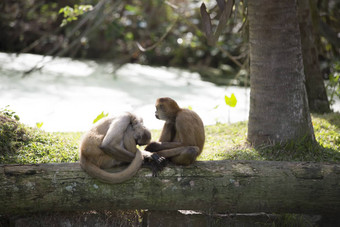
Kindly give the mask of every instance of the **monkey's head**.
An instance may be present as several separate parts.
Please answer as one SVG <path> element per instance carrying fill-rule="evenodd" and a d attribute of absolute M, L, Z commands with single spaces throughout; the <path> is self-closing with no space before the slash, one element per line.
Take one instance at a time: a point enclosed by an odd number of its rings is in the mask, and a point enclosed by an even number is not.
<path fill-rule="evenodd" d="M 156 104 L 156 108 L 155 117 L 158 119 L 167 121 L 171 121 L 175 119 L 177 114 L 180 109 L 180 108 L 177 103 L 173 99 L 166 97 L 165 98 L 161 98 L 157 99 Z"/>
<path fill-rule="evenodd" d="M 141 145 L 145 145 L 150 143 L 151 139 L 151 132 L 144 126 L 142 118 L 136 118 L 132 119 L 131 123 L 134 133 L 134 138 L 136 142 L 136 144 Z"/>

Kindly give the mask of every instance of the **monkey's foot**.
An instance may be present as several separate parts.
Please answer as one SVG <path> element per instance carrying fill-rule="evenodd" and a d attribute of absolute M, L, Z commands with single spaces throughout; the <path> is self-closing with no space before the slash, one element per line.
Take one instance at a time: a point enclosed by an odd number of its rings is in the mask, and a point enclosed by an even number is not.
<path fill-rule="evenodd" d="M 166 166 L 167 162 L 166 158 L 155 153 L 154 152 L 151 156 L 152 160 L 156 162 L 156 164 L 162 167 L 162 169 Z"/>
<path fill-rule="evenodd" d="M 159 156 L 159 155 L 155 153 L 153 154 L 152 154 L 150 159 L 146 159 L 144 162 L 143 166 L 149 168 L 152 172 L 152 176 L 157 178 L 159 171 L 160 173 L 167 164 L 167 160 L 163 156 Z"/>

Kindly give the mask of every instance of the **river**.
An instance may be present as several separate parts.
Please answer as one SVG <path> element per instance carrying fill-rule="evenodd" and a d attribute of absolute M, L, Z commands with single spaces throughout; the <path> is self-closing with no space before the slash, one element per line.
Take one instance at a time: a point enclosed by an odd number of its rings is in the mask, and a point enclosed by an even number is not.
<path fill-rule="evenodd" d="M 154 105 L 157 98 L 167 96 L 176 100 L 181 107 L 190 107 L 200 115 L 205 125 L 210 125 L 219 122 L 223 123 L 247 120 L 249 109 L 249 88 L 220 86 L 201 80 L 199 74 L 180 69 L 163 67 L 153 67 L 136 64 L 127 64 L 114 72 L 114 65 L 109 62 L 101 62 L 89 60 L 76 60 L 68 58 L 58 58 L 44 57 L 40 55 L 26 54 L 15 55 L 15 54 L 0 53 L 0 109 L 7 105 L 20 116 L 21 122 L 34 127 L 39 122 L 43 123 L 42 129 L 46 131 L 84 131 L 88 129 L 97 115 L 103 112 L 113 115 L 128 111 L 132 112 L 143 118 L 146 126 L 151 129 L 161 128 L 164 122 L 157 120 L 154 116 L 155 109 Z M 232 108 L 226 105 L 224 99 L 225 95 L 229 96 L 234 93 L 238 101 L 236 107 Z M 25 76 L 23 73 L 35 66 L 43 66 L 41 69 Z M 338 101 L 334 109 L 340 110 L 340 105 Z"/>

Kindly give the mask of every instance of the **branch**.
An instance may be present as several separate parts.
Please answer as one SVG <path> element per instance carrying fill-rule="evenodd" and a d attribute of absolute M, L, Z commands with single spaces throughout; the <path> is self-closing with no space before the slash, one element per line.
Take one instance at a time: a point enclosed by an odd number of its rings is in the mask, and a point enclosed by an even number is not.
<path fill-rule="evenodd" d="M 163 210 L 194 210 L 235 213 L 252 213 L 257 212 L 282 213 L 325 214 L 336 215 L 340 213 L 340 163 L 334 164 L 294 162 L 231 161 L 226 160 L 222 161 L 197 162 L 189 167 L 172 166 L 168 167 L 157 177 L 153 177 L 149 170 L 141 169 L 134 178 L 121 184 L 112 185 L 101 183 L 87 175 L 77 163 L 26 165 L 0 165 L 0 215 L 11 214 L 20 214 L 32 212 L 57 211 L 101 210 L 110 209 L 140 209 Z"/>

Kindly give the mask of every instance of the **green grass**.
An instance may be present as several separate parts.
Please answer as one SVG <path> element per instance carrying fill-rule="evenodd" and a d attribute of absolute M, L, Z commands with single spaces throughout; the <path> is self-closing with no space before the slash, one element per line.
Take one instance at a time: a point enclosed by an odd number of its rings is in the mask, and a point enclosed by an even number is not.
<path fill-rule="evenodd" d="M 198 160 L 221 160 L 225 159 L 240 160 L 250 160 L 303 161 L 317 161 L 340 162 L 340 113 L 333 113 L 324 115 L 313 115 L 313 124 L 316 138 L 319 144 L 318 146 L 308 144 L 292 144 L 284 146 L 277 145 L 264 147 L 255 149 L 246 142 L 247 122 L 241 122 L 233 124 L 218 124 L 210 126 L 206 126 L 206 141 L 204 149 Z M 74 162 L 78 160 L 78 146 L 83 133 L 79 132 L 73 133 L 48 133 L 35 128 L 31 128 L 19 123 L 11 117 L 6 117 L 0 114 L 0 163 L 18 163 L 22 164 L 35 163 L 47 163 Z M 157 140 L 160 134 L 160 130 L 152 130 L 153 140 Z"/>
<path fill-rule="evenodd" d="M 78 160 L 78 153 L 77 151 L 80 138 L 82 133 L 48 133 L 38 129 L 28 127 L 10 118 L 0 114 L 0 163 L 17 163 L 21 164 L 34 163 L 47 163 L 74 162 Z"/>
<path fill-rule="evenodd" d="M 206 142 L 204 150 L 198 160 L 221 160 L 225 159 L 240 160 L 260 160 L 283 161 L 317 161 L 340 162 L 340 113 L 330 113 L 332 114 L 318 115 L 313 115 L 312 120 L 316 139 L 320 145 L 305 143 L 289 144 L 284 146 L 280 145 L 264 146 L 256 149 L 250 146 L 246 140 L 247 126 L 247 122 L 242 122 L 230 125 L 224 124 L 219 124 L 206 127 Z"/>

